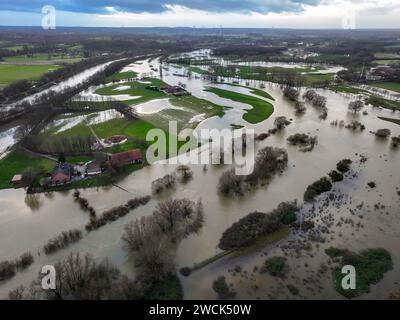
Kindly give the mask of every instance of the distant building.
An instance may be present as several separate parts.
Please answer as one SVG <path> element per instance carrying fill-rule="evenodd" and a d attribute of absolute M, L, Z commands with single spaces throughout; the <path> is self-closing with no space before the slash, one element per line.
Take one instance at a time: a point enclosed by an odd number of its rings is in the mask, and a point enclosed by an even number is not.
<path fill-rule="evenodd" d="M 143 160 L 140 149 L 134 149 L 129 151 L 113 154 L 109 156 L 109 160 L 110 164 L 119 166 L 123 166 L 131 164 L 136 164 L 141 163 L 144 161 Z"/>
<path fill-rule="evenodd" d="M 183 87 L 179 86 L 165 86 L 167 87 L 162 87 L 160 90 L 165 93 L 171 95 L 178 96 L 187 95 L 189 94 Z"/>
<path fill-rule="evenodd" d="M 65 184 L 71 181 L 73 173 L 73 166 L 67 163 L 60 163 L 53 172 L 51 178 L 51 180 L 54 185 Z"/>
<path fill-rule="evenodd" d="M 15 174 L 10 182 L 11 184 L 16 185 L 21 183 L 22 181 L 22 174 L 16 174 L 16 176 Z"/>
<path fill-rule="evenodd" d="M 86 166 L 86 172 L 88 176 L 92 176 L 101 174 L 102 172 L 102 167 L 99 161 L 94 161 L 90 163 Z"/>

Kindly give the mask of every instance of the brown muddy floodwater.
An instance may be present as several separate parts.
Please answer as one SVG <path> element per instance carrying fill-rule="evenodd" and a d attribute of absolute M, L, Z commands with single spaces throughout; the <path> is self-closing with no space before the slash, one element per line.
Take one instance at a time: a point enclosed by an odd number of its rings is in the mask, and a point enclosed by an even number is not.
<path fill-rule="evenodd" d="M 333 299 L 342 298 L 334 290 L 329 271 L 323 274 L 319 272 L 320 266 L 329 262 L 324 249 L 332 245 L 358 251 L 365 248 L 383 247 L 392 254 L 394 267 L 379 284 L 371 287 L 371 292 L 361 298 L 386 298 L 389 292 L 400 287 L 400 197 L 397 192 L 400 187 L 400 150 L 391 149 L 390 140 L 378 139 L 368 132 L 383 128 L 390 128 L 393 135 L 400 135 L 400 126 L 380 120 L 376 116 L 399 117 L 399 113 L 365 107 L 369 115 L 348 113 L 347 106 L 353 97 L 328 91 L 319 90 L 328 100 L 329 115 L 327 120 L 320 120 L 318 110 L 308 104 L 306 114 L 299 116 L 295 115 L 293 104 L 283 97 L 281 89 L 273 84 L 267 84 L 266 90 L 276 99 L 274 103 L 275 111 L 271 118 L 259 124 L 246 126 L 262 133 L 273 127 L 275 117 L 283 115 L 293 120 L 291 126 L 257 144 L 257 148 L 268 146 L 279 146 L 288 150 L 289 164 L 283 174 L 274 178 L 268 186 L 262 187 L 240 198 L 232 199 L 222 198 L 217 191 L 218 177 L 229 167 L 219 166 L 209 166 L 205 172 L 202 165 L 191 165 L 195 178 L 186 184 L 180 184 L 167 195 L 179 198 L 202 199 L 205 213 L 205 223 L 200 233 L 183 240 L 177 249 L 176 258 L 178 267 L 191 266 L 218 253 L 217 246 L 222 233 L 234 222 L 253 211 L 269 212 L 281 202 L 297 199 L 301 202 L 306 187 L 335 168 L 337 162 L 345 158 L 354 159 L 353 171 L 357 174 L 354 178 L 335 184 L 335 190 L 344 196 L 341 205 L 330 204 L 314 217 L 310 216 L 317 225 L 325 224 L 321 216 L 331 216 L 335 221 L 324 243 L 311 242 L 311 250 L 296 252 L 292 247 L 285 250 L 290 270 L 286 279 L 279 279 L 253 271 L 255 266 L 260 268 L 265 259 L 265 255 L 281 255 L 286 244 L 308 241 L 295 234 L 273 246 L 241 257 L 226 257 L 193 273 L 187 278 L 181 277 L 186 299 L 216 299 L 211 283 L 219 276 L 224 274 L 237 293 L 238 299 L 263 299 L 312 298 Z M 0 297 L 6 297 L 9 290 L 33 280 L 43 265 L 53 263 L 76 251 L 91 253 L 97 259 L 107 258 L 129 276 L 134 276 L 133 263 L 122 248 L 121 235 L 126 224 L 144 215 L 150 215 L 159 199 L 154 197 L 148 204 L 133 211 L 128 215 L 87 235 L 78 243 L 50 256 L 36 254 L 49 239 L 63 231 L 75 228 L 83 229 L 89 218 L 73 200 L 72 192 L 43 194 L 27 197 L 23 190 L 2 190 L 0 194 L 0 260 L 12 259 L 29 250 L 36 256 L 34 264 L 8 281 L 0 283 Z M 130 193 L 115 187 L 82 190 L 82 196 L 87 198 L 98 213 L 136 197 L 150 194 L 152 181 L 174 171 L 177 166 L 165 164 L 155 164 L 127 176 L 119 185 Z M 312 152 L 300 152 L 298 148 L 287 144 L 286 138 L 293 133 L 308 133 L 318 136 L 319 143 Z M 201 90 L 207 83 L 199 79 L 179 79 L 174 80 L 187 82 L 189 91 L 217 103 L 226 101 Z M 332 120 L 343 120 L 347 123 L 354 119 L 360 120 L 367 128 L 362 132 L 329 125 Z M 295 285 L 301 290 L 299 296 L 293 297 L 286 288 L 287 283 Z M 218 127 L 219 121 L 230 124 L 223 119 L 211 118 L 200 124 L 208 127 L 207 122 Z M 354 220 L 355 226 L 347 224 L 336 226 L 340 219 L 349 217 Z M 362 213 L 352 214 L 350 210 L 360 204 L 364 203 Z M 243 271 L 235 276 L 229 271 L 239 264 Z M 365 155 L 368 159 L 366 163 L 359 165 L 357 154 Z M 378 186 L 371 190 L 366 184 L 374 180 Z M 374 209 L 376 203 L 385 204 L 385 209 Z M 239 120 L 243 112 L 240 105 L 237 110 Z M 172 75 L 163 80 L 173 84 Z M 360 222 L 363 227 L 355 227 Z"/>

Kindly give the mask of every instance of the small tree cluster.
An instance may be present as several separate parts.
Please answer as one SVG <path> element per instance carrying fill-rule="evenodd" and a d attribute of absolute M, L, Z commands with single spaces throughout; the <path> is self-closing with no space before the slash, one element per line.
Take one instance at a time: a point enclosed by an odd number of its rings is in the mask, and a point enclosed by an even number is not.
<path fill-rule="evenodd" d="M 120 271 L 109 263 L 106 259 L 98 264 L 89 253 L 83 257 L 78 253 L 71 253 L 66 259 L 55 264 L 56 274 L 56 285 L 55 289 L 43 290 L 41 283 L 43 275 L 39 275 L 38 279 L 32 282 L 29 288 L 22 286 L 10 292 L 8 297 L 12 300 L 110 300 L 118 299 L 119 300 L 136 299 L 140 298 L 140 291 L 136 285 L 125 276 L 121 275 Z"/>
<path fill-rule="evenodd" d="M 122 239 L 129 250 L 135 257 L 135 263 L 143 272 L 142 277 L 151 281 L 159 281 L 169 275 L 174 269 L 174 264 L 172 260 L 170 251 L 177 243 L 190 234 L 194 232 L 198 232 L 202 226 L 204 219 L 203 207 L 201 201 L 195 203 L 187 199 L 169 199 L 158 204 L 152 216 L 143 217 L 132 222 L 125 227 L 125 232 Z"/>
<path fill-rule="evenodd" d="M 180 165 L 176 170 L 178 174 L 181 181 L 186 182 L 193 178 L 193 172 L 190 168 L 189 166 L 185 165 Z"/>
<path fill-rule="evenodd" d="M 325 177 L 324 177 L 308 186 L 304 194 L 304 201 L 309 202 L 314 201 L 317 196 L 323 193 L 330 191 L 333 187 L 331 182 Z"/>
<path fill-rule="evenodd" d="M 213 290 L 218 294 L 218 298 L 222 300 L 232 299 L 236 296 L 236 292 L 232 291 L 226 282 L 226 280 L 224 276 L 219 276 L 213 283 Z"/>
<path fill-rule="evenodd" d="M 300 114 L 305 113 L 307 109 L 306 108 L 305 103 L 301 101 L 296 101 L 295 107 L 294 107 L 296 111 L 296 113 Z"/>
<path fill-rule="evenodd" d="M 149 195 L 144 197 L 139 197 L 129 200 L 126 204 L 112 208 L 103 212 L 101 216 L 97 218 L 98 217 L 92 217 L 89 223 L 85 227 L 87 231 L 91 231 L 96 230 L 108 223 L 115 221 L 122 217 L 126 216 L 130 211 L 135 209 L 140 206 L 145 205 L 152 199 Z"/>
<path fill-rule="evenodd" d="M 82 231 L 81 231 L 77 229 L 73 229 L 75 230 L 71 230 L 63 232 L 59 235 L 49 240 L 47 244 L 43 247 L 44 251 L 47 255 L 52 254 L 60 250 L 65 248 L 71 244 L 80 241 L 82 238 Z"/>
<path fill-rule="evenodd" d="M 290 224 L 296 221 L 296 212 L 299 210 L 296 202 L 283 202 L 275 209 L 268 214 L 260 212 L 253 212 L 236 222 L 223 233 L 219 243 L 219 248 L 223 250 L 231 250 L 252 245 L 259 237 L 267 235 L 280 229 L 285 224 Z"/>
<path fill-rule="evenodd" d="M 306 134 L 301 133 L 297 133 L 288 137 L 287 139 L 290 144 L 301 147 L 300 151 L 306 152 L 311 151 L 314 149 L 315 145 L 319 144 L 318 143 L 318 139 L 317 136 L 312 137 Z"/>
<path fill-rule="evenodd" d="M 357 101 L 353 101 L 349 103 L 348 109 L 353 112 L 356 113 L 363 109 L 364 107 L 364 103 L 360 100 L 355 100 Z"/>
<path fill-rule="evenodd" d="M 258 151 L 255 161 L 253 172 L 246 176 L 240 176 L 235 174 L 235 169 L 231 169 L 223 173 L 220 178 L 218 186 L 218 191 L 226 196 L 241 196 L 252 187 L 257 186 L 261 181 L 270 179 L 279 172 L 280 172 L 287 166 L 288 158 L 287 151 L 284 149 L 270 147 L 266 147 Z"/>
<path fill-rule="evenodd" d="M 290 86 L 286 86 L 283 91 L 285 97 L 286 97 L 292 101 L 297 101 L 300 95 L 299 91 L 296 89 Z"/>
<path fill-rule="evenodd" d="M 169 189 L 174 187 L 176 183 L 176 179 L 174 175 L 168 174 L 167 175 L 152 182 L 152 193 L 155 194 L 159 194 Z"/>
<path fill-rule="evenodd" d="M 278 118 L 277 116 L 274 122 L 274 125 L 277 130 L 279 130 L 283 129 L 291 123 L 285 116 L 279 116 Z"/>
<path fill-rule="evenodd" d="M 24 270 L 30 266 L 34 261 L 33 255 L 29 252 L 26 252 L 14 261 L 4 261 L 0 262 L 0 281 L 8 280 L 9 279 L 15 276 L 16 272 L 19 270 Z"/>

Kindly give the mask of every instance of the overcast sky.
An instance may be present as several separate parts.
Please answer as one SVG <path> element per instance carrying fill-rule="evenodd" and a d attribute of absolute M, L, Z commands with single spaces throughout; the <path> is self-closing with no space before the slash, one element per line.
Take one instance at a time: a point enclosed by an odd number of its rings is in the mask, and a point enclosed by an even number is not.
<path fill-rule="evenodd" d="M 48 5 L 54 6 L 56 10 L 56 26 L 65 26 L 147 27 L 156 26 L 163 26 L 176 27 L 180 26 L 199 27 L 262 27 L 315 28 L 341 28 L 345 27 L 368 28 L 400 28 L 400 0 L 113 0 L 14 0 L 0 0 L 0 25 L 40 26 L 42 19 L 42 7 Z"/>

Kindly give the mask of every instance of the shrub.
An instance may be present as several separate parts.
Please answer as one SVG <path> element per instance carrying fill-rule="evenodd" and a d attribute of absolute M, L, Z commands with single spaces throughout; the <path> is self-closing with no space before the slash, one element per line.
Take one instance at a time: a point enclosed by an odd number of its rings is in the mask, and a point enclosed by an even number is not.
<path fill-rule="evenodd" d="M 76 229 L 72 230 L 63 232 L 59 235 L 49 240 L 47 244 L 43 247 L 45 254 L 52 254 L 60 250 L 65 248 L 69 245 L 73 243 L 75 243 L 81 240 L 82 238 L 82 233 L 79 229 Z"/>
<path fill-rule="evenodd" d="M 299 97 L 300 94 L 299 91 L 292 87 L 288 86 L 287 85 L 283 91 L 284 95 L 284 96 L 293 101 L 297 101 Z"/>
<path fill-rule="evenodd" d="M 267 259 L 265 262 L 265 267 L 269 274 L 276 277 L 284 277 L 287 271 L 286 260 L 285 258 L 281 257 L 274 257 Z"/>
<path fill-rule="evenodd" d="M 171 188 L 175 186 L 176 182 L 176 180 L 175 176 L 168 174 L 161 178 L 156 180 L 152 182 L 152 193 L 154 194 L 158 194 L 163 192 L 166 190 Z"/>
<path fill-rule="evenodd" d="M 213 283 L 213 290 L 218 294 L 218 298 L 222 300 L 231 299 L 235 297 L 236 295 L 236 293 L 230 289 L 228 285 L 224 276 L 219 276 Z"/>
<path fill-rule="evenodd" d="M 15 264 L 9 261 L 4 261 L 0 263 L 0 281 L 8 280 L 9 279 L 15 276 L 16 272 L 15 268 L 16 270 Z"/>
<path fill-rule="evenodd" d="M 254 243 L 258 237 L 277 231 L 282 225 L 280 218 L 275 215 L 268 216 L 267 214 L 259 212 L 253 212 L 235 223 L 223 233 L 219 243 L 219 248 L 223 250 L 229 250 L 248 246 Z"/>
<path fill-rule="evenodd" d="M 334 270 L 333 276 L 334 274 L 335 287 L 338 292 L 347 298 L 351 298 L 359 296 L 364 293 L 368 293 L 370 290 L 370 285 L 378 283 L 383 278 L 384 274 L 393 268 L 393 262 L 390 253 L 384 249 L 367 249 L 358 254 L 349 251 L 345 251 L 342 257 L 341 266 Z M 356 279 L 356 288 L 352 289 L 344 290 L 341 284 L 342 280 L 345 275 L 341 273 L 341 268 L 346 265 L 351 265 L 355 267 L 357 276 Z"/>
<path fill-rule="evenodd" d="M 143 197 L 138 197 L 130 200 L 124 205 L 112 208 L 108 210 L 103 212 L 99 218 L 96 218 L 96 214 L 92 215 L 92 218 L 85 228 L 88 231 L 96 230 L 105 225 L 127 215 L 130 211 L 135 209 L 142 205 L 146 205 L 151 199 L 150 195 Z"/>
<path fill-rule="evenodd" d="M 19 270 L 23 270 L 30 266 L 34 261 L 34 259 L 33 255 L 29 252 L 23 254 L 16 260 L 15 264 L 17 269 Z"/>
<path fill-rule="evenodd" d="M 390 136 L 391 134 L 391 130 L 389 129 L 380 129 L 375 132 L 375 135 L 381 138 L 386 138 Z"/>
<path fill-rule="evenodd" d="M 329 257 L 334 258 L 341 256 L 345 253 L 345 250 L 337 248 L 330 246 L 332 247 L 328 247 L 330 248 L 325 249 L 325 252 Z"/>
<path fill-rule="evenodd" d="M 191 269 L 188 267 L 184 267 L 180 269 L 180 271 L 181 275 L 186 277 L 190 275 L 191 273 Z"/>
<path fill-rule="evenodd" d="M 330 172 L 329 175 L 333 182 L 338 182 L 343 181 L 344 177 L 343 175 L 335 170 L 334 170 Z"/>
<path fill-rule="evenodd" d="M 350 169 L 350 165 L 351 167 L 352 161 L 349 159 L 344 159 L 339 162 L 338 162 L 336 167 L 339 172 L 344 173 L 348 172 Z"/>
<path fill-rule="evenodd" d="M 304 201 L 309 202 L 314 201 L 317 196 L 332 189 L 332 185 L 330 181 L 325 177 L 324 177 L 319 180 L 308 186 L 304 194 Z"/>

